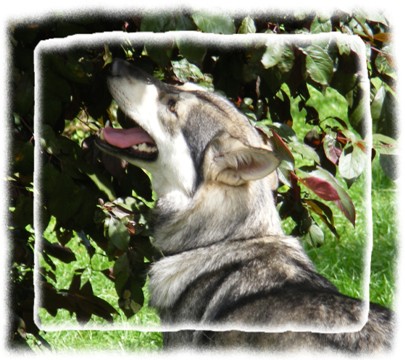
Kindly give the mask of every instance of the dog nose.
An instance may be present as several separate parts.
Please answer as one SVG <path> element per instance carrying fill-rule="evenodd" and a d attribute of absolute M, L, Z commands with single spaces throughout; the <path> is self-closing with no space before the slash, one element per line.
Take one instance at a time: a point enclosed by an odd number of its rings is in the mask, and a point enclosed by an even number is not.
<path fill-rule="evenodd" d="M 153 84 L 158 85 L 159 81 L 153 78 L 153 77 L 136 66 L 124 60 L 118 58 L 113 60 L 110 68 L 110 72 L 111 76 L 116 77 L 127 77 L 134 80 L 141 81 L 147 84 Z"/>

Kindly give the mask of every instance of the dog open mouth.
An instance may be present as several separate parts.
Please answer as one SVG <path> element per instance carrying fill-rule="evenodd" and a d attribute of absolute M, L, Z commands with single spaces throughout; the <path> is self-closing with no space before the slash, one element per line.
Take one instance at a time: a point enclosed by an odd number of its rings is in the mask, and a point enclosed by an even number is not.
<path fill-rule="evenodd" d="M 99 141 L 97 141 L 98 146 L 103 150 L 110 153 L 115 154 L 118 156 L 121 154 L 132 158 L 150 161 L 156 160 L 158 153 L 157 147 L 151 136 L 141 127 L 134 127 L 126 129 L 119 129 L 108 126 L 101 130 L 99 137 Z"/>

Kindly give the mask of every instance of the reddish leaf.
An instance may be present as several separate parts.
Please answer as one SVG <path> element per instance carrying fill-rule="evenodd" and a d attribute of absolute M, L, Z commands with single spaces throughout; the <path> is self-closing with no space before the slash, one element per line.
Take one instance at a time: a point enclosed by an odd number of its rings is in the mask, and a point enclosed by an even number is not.
<path fill-rule="evenodd" d="M 335 203 L 343 213 L 348 220 L 355 226 L 356 212 L 353 203 L 350 197 L 344 189 L 339 185 L 334 177 L 328 172 L 321 168 L 319 168 L 311 173 L 311 175 L 324 179 L 326 181 L 337 191 L 339 198 L 335 200 Z"/>
<path fill-rule="evenodd" d="M 328 134 L 324 137 L 323 142 L 323 148 L 326 156 L 333 164 L 337 164 L 337 163 L 342 152 L 342 151 L 339 144 L 331 135 Z"/>
<path fill-rule="evenodd" d="M 380 41 L 383 42 L 387 42 L 391 41 L 391 33 L 378 33 L 373 35 L 374 40 Z"/>
<path fill-rule="evenodd" d="M 328 227 L 334 235 L 339 239 L 339 235 L 334 225 L 334 222 L 333 213 L 330 207 L 329 207 L 325 204 L 317 200 L 313 199 L 303 199 L 303 201 L 311 210 L 312 211 L 316 213 L 319 217 Z"/>
<path fill-rule="evenodd" d="M 274 148 L 273 152 L 274 151 L 276 155 L 281 161 L 284 160 L 294 165 L 294 157 L 293 155 L 283 140 L 277 133 L 273 128 L 272 131 L 271 129 L 273 137 L 272 136 L 272 141 Z"/>
<path fill-rule="evenodd" d="M 317 200 L 313 199 L 303 199 L 303 202 L 310 207 L 312 211 L 314 211 L 317 215 L 321 216 L 326 217 L 326 220 L 330 222 L 332 224 L 334 224 L 333 213 L 331 209 L 328 206 L 321 202 Z"/>
<path fill-rule="evenodd" d="M 348 220 L 355 226 L 356 216 L 356 214 L 354 206 L 350 197 L 346 194 L 348 196 L 340 200 L 335 201 L 335 203 L 343 213 Z"/>
<path fill-rule="evenodd" d="M 325 180 L 314 176 L 310 176 L 306 178 L 299 178 L 298 180 L 322 199 L 330 201 L 340 200 L 339 195 L 337 191 L 332 184 Z"/>

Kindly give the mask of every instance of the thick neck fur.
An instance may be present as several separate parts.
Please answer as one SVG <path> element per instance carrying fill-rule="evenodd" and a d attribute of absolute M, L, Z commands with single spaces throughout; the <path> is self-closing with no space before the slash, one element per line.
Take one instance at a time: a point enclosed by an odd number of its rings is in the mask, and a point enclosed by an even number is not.
<path fill-rule="evenodd" d="M 269 178 L 249 182 L 241 186 L 230 186 L 215 182 L 203 183 L 186 205 L 180 209 L 173 205 L 172 201 L 164 197 L 158 201 L 157 212 L 157 218 L 155 226 L 155 240 L 154 245 L 165 254 L 172 254 L 207 246 L 226 240 L 235 240 L 283 234 L 280 219 L 274 203 Z"/>

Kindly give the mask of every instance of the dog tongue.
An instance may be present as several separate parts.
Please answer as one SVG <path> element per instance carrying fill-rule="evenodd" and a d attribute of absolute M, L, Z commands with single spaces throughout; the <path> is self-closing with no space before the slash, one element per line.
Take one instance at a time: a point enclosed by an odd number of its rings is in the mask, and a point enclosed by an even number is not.
<path fill-rule="evenodd" d="M 153 140 L 146 131 L 141 128 L 117 129 L 111 127 L 107 127 L 102 130 L 101 137 L 109 144 L 119 148 L 128 148 L 132 146 L 144 143 L 154 144 Z"/>

